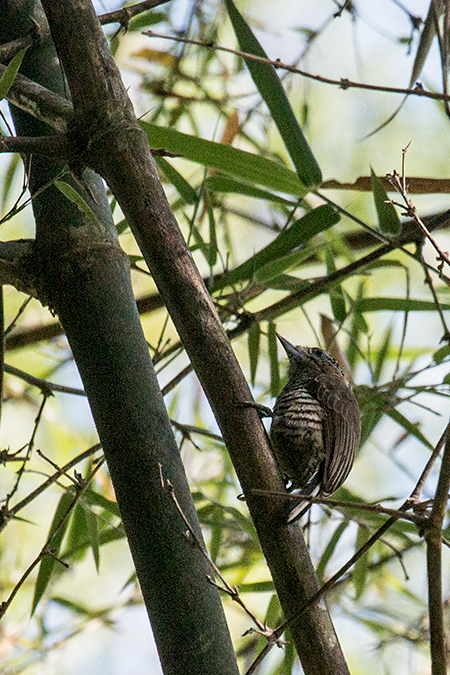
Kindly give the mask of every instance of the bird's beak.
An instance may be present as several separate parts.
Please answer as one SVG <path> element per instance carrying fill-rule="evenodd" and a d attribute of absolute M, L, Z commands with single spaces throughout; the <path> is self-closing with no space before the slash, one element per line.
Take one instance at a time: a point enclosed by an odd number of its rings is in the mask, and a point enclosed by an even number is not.
<path fill-rule="evenodd" d="M 277 333 L 276 332 L 277 337 L 281 343 L 286 353 L 289 358 L 302 355 L 303 349 L 302 347 L 296 347 L 286 339 Z"/>

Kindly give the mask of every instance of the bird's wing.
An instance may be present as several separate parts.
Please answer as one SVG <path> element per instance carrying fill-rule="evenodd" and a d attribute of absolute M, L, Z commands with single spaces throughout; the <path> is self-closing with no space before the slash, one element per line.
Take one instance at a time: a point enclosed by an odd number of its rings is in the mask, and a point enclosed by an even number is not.
<path fill-rule="evenodd" d="M 318 375 L 315 379 L 316 396 L 322 406 L 325 413 L 323 423 L 324 444 L 326 452 L 322 489 L 323 494 L 331 494 L 339 488 L 347 477 L 352 467 L 360 439 L 360 413 L 356 397 L 348 385 L 338 376 L 332 376 L 328 373 Z"/>

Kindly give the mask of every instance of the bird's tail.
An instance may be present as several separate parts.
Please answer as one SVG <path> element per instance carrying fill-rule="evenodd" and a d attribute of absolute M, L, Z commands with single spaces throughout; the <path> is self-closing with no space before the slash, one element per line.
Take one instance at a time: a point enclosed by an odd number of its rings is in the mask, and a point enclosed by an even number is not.
<path fill-rule="evenodd" d="M 295 491 L 292 494 L 297 494 L 300 499 L 303 497 L 315 497 L 320 495 L 322 479 L 321 471 L 315 473 L 301 490 Z M 310 501 L 301 501 L 297 502 L 292 501 L 287 520 L 288 524 L 295 522 L 309 510 L 312 505 Z"/>

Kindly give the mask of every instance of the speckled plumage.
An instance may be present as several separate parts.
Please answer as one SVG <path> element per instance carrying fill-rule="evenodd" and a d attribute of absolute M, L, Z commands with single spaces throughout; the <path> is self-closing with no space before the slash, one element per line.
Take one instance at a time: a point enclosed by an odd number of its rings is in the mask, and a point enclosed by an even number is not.
<path fill-rule="evenodd" d="M 337 490 L 346 479 L 352 467 L 360 440 L 361 423 L 359 407 L 355 396 L 338 363 L 322 349 L 294 346 L 284 338 L 278 336 L 289 358 L 289 374 L 287 383 L 276 400 L 270 432 L 272 446 L 281 470 L 292 482 L 293 487 L 306 496 L 316 495 L 327 496 Z M 294 506 L 287 519 L 292 522 L 301 516 L 310 506 L 304 502 Z"/>

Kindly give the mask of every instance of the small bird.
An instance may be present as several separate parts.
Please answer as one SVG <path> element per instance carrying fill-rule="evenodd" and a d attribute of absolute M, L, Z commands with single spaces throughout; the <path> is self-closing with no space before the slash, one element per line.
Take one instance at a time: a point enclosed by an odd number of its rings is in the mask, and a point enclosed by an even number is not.
<path fill-rule="evenodd" d="M 357 400 L 337 361 L 322 349 L 296 346 L 277 334 L 289 360 L 288 381 L 276 400 L 272 415 L 270 437 L 274 453 L 281 470 L 291 481 L 293 489 L 298 489 L 300 496 L 328 496 L 337 490 L 346 479 L 352 467 L 360 440 L 361 428 L 360 412 Z M 293 507 L 288 516 L 288 522 L 293 522 L 302 516 L 310 507 L 310 503 L 301 502 Z"/>

